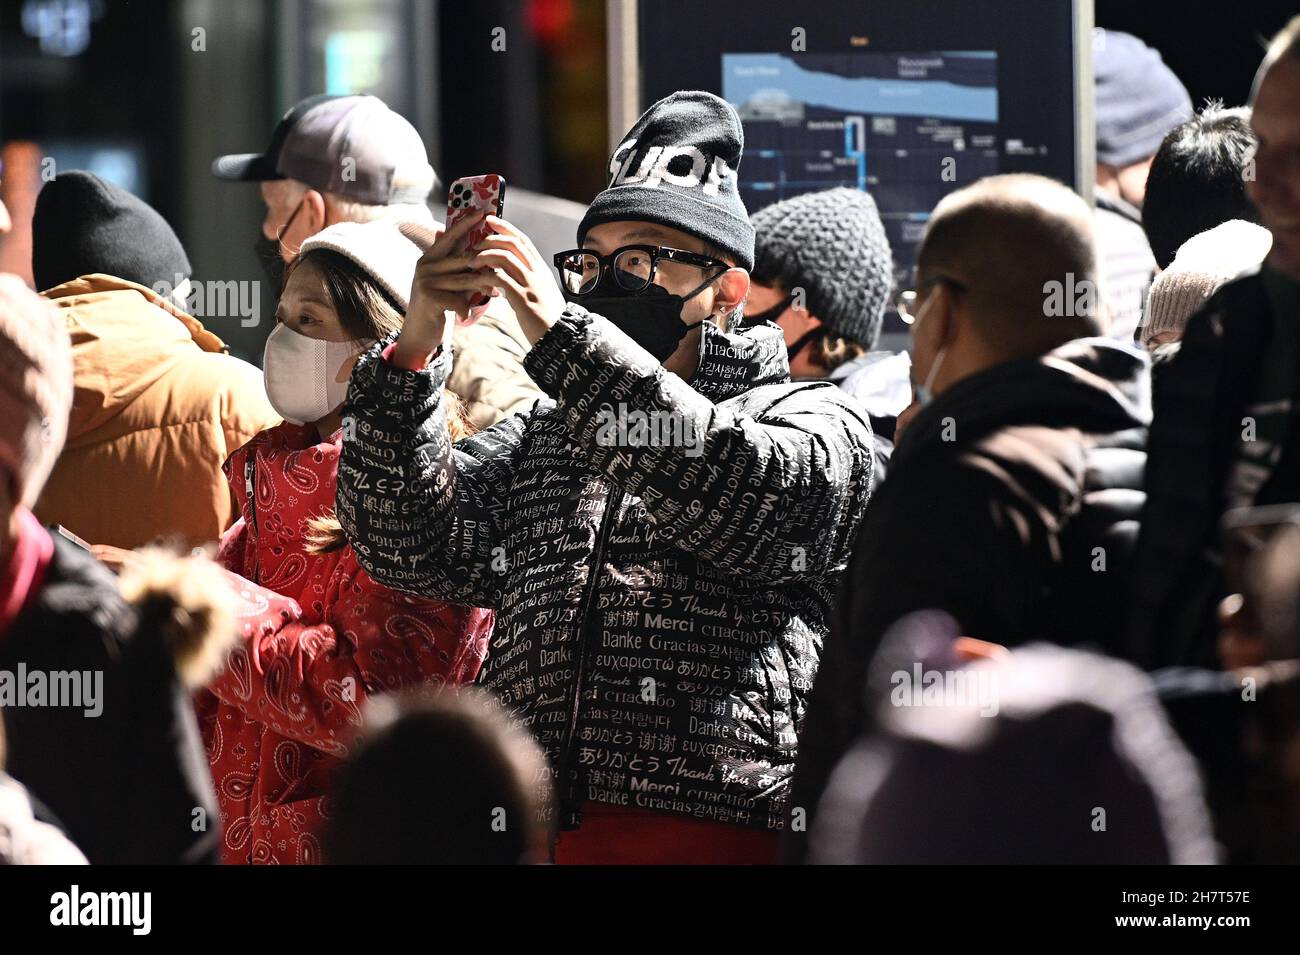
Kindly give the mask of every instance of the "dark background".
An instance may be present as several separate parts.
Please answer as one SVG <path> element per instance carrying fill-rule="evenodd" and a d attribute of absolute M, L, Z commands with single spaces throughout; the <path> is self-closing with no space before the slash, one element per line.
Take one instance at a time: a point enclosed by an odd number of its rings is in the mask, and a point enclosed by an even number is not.
<path fill-rule="evenodd" d="M 1256 68 L 1262 57 L 1265 41 L 1280 29 L 1290 17 L 1300 13 L 1300 3 L 1283 0 L 1214 0 L 1210 3 L 1170 0 L 1095 0 L 1096 25 L 1135 34 L 1160 51 L 1165 61 L 1183 81 L 1198 109 L 1207 98 L 1223 99 L 1226 106 L 1245 105 Z"/>
<path fill-rule="evenodd" d="M 422 131 L 441 181 L 488 171 L 502 171 L 513 186 L 585 203 L 603 186 L 610 136 L 607 119 L 605 4 L 600 0 L 5 0 L 0 5 L 0 155 L 6 164 L 0 190 L 14 215 L 15 232 L 0 242 L 0 268 L 24 274 L 30 259 L 27 219 L 40 179 L 34 177 L 42 157 L 80 139 L 137 150 L 141 162 L 138 192 L 171 222 L 186 245 L 197 276 L 221 280 L 261 278 L 252 247 L 264 212 L 255 187 L 213 180 L 208 166 L 219 153 L 263 149 L 277 118 L 299 98 L 325 89 L 323 37 L 339 28 L 368 28 L 388 38 L 376 85 L 348 91 L 377 91 Z M 1266 39 L 1300 8 L 1297 0 L 1242 0 L 1210 6 L 1179 0 L 1095 0 L 1096 24 L 1134 33 L 1160 50 L 1200 106 L 1211 96 L 1234 106 L 1245 102 Z M 771 0 L 653 0 L 644 7 L 665 38 L 651 52 L 652 62 L 674 62 L 679 87 L 719 79 L 717 55 L 692 60 L 688 49 L 702 37 L 732 50 L 764 32 L 762 13 Z M 790 20 L 809 26 L 810 49 L 817 49 L 815 24 L 869 17 L 878 10 L 901 10 L 909 48 L 924 49 L 944 15 L 971 18 L 973 34 L 1008 18 L 1031 17 L 1035 0 L 783 0 L 769 17 L 782 25 L 773 42 L 788 49 Z M 74 56 L 60 57 L 41 49 L 29 22 L 35 12 L 79 7 L 91 14 L 87 45 Z M 268 325 L 257 328 L 216 327 L 237 353 L 257 360 Z M 490 31 L 499 25 L 508 31 L 508 53 L 490 51 Z M 190 32 L 198 24 L 207 29 L 207 52 L 192 52 Z M 1021 101 L 1050 99 L 1043 89 L 1024 89 Z"/>

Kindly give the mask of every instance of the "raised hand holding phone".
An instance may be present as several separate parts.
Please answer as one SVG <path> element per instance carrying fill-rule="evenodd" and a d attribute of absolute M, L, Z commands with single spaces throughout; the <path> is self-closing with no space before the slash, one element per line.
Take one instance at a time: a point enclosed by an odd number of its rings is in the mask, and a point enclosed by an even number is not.
<path fill-rule="evenodd" d="M 457 321 L 469 321 L 472 309 L 471 299 L 476 295 L 489 295 L 493 292 L 491 278 L 471 270 L 475 254 L 466 249 L 464 242 L 471 230 L 481 223 L 486 214 L 477 210 L 440 233 L 432 242 L 415 239 L 425 249 L 416 266 L 407 313 L 393 355 L 395 361 L 405 367 L 420 367 L 443 342 L 452 327 L 446 320 L 447 312 L 455 315 Z"/>
<path fill-rule="evenodd" d="M 475 268 L 485 275 L 510 305 L 522 331 L 530 343 L 536 343 L 560 317 L 565 307 L 564 298 L 553 272 L 527 235 L 511 224 L 495 216 L 487 216 L 486 224 L 492 232 L 480 241 L 480 250 L 474 258 Z"/>
<path fill-rule="evenodd" d="M 500 218 L 503 214 L 506 183 L 504 177 L 498 174 L 487 174 L 460 178 L 449 186 L 446 222 L 448 230 L 466 218 L 481 212 Z M 491 233 L 490 227 L 479 217 L 479 225 L 473 227 L 464 240 L 463 249 L 472 252 L 477 251 L 482 240 Z M 464 320 L 458 319 L 463 324 L 469 324 L 481 317 L 488 305 L 488 296 L 477 294 L 471 299 L 472 311 Z"/>

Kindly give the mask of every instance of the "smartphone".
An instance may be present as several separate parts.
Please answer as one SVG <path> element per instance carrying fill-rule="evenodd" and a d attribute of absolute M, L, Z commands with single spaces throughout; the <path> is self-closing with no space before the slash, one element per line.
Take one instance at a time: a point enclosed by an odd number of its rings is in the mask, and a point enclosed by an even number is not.
<path fill-rule="evenodd" d="M 60 524 L 50 525 L 49 529 L 60 536 L 79 547 L 88 552 L 92 552 L 92 546 L 86 541 L 67 528 Z"/>
<path fill-rule="evenodd" d="M 449 186 L 446 226 L 450 230 L 458 221 L 479 210 L 485 210 L 500 218 L 503 214 L 506 182 L 503 176 L 495 173 L 457 179 Z M 486 222 L 482 222 L 468 234 L 464 248 L 472 250 L 477 249 L 480 242 L 492 231 Z M 486 308 L 489 298 L 481 293 L 475 293 L 470 303 L 474 307 L 470 315 L 471 319 L 477 319 Z"/>

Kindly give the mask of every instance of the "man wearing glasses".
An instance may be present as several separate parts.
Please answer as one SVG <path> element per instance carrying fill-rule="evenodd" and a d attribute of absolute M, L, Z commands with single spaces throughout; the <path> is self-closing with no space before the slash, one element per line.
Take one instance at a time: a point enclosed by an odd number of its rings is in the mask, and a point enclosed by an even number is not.
<path fill-rule="evenodd" d="M 468 252 L 461 240 L 480 218 L 466 219 L 434 242 L 419 263 L 406 323 L 397 340 L 364 356 L 352 373 L 337 512 L 367 571 L 389 586 L 497 609 L 497 624 L 483 680 L 548 752 L 558 804 L 556 862 L 775 862 L 800 722 L 826 628 L 826 615 L 869 495 L 872 455 L 867 419 L 830 383 L 791 383 L 780 329 L 742 321 L 755 237 L 736 187 L 743 140 L 736 111 L 713 94 L 685 91 L 651 106 L 611 157 L 609 187 L 596 197 L 579 227 L 578 246 L 546 264 L 526 236 L 500 218 L 488 217 L 493 234 Z M 440 397 L 448 360 L 439 343 L 476 294 L 505 296 L 531 346 L 524 366 L 547 395 L 531 409 L 452 446 Z"/>
<path fill-rule="evenodd" d="M 946 197 L 934 209 L 918 252 L 912 343 L 913 403 L 884 481 L 863 524 L 828 640 L 802 735 L 792 805 L 814 809 L 837 762 L 874 714 L 863 702 L 867 685 L 881 705 L 910 705 L 894 678 L 926 663 L 882 653 L 872 674 L 885 682 L 868 681 L 868 665 L 893 625 L 915 611 L 940 610 L 956 620 L 960 635 L 1010 647 L 1040 640 L 1063 645 L 1086 643 L 1119 655 L 1127 582 L 1141 504 L 1146 431 L 1150 418 L 1149 367 L 1144 357 L 1105 336 L 1108 324 L 1097 290 L 1098 269 L 1090 208 L 1064 185 L 1032 174 L 985 178 Z"/>

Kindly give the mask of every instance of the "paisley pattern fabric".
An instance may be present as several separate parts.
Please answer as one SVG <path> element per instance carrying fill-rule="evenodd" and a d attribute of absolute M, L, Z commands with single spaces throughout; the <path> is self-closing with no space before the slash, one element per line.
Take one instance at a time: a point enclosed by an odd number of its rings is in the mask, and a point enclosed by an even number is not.
<path fill-rule="evenodd" d="M 402 594 L 375 583 L 358 564 L 350 546 L 320 555 L 306 552 L 307 520 L 329 514 L 333 507 L 340 438 L 315 445 L 309 428 L 285 424 L 262 433 L 232 455 L 224 467 L 242 516 L 223 539 L 219 561 L 234 574 L 242 639 L 230 653 L 225 668 L 196 701 L 225 829 L 221 853 L 225 863 L 319 863 L 320 834 L 329 813 L 326 797 L 330 775 L 347 752 L 368 696 L 414 685 L 455 685 L 473 682 L 483 662 L 492 626 L 492 612 Z M 253 461 L 255 506 L 250 507 L 246 476 L 249 460 Z"/>

